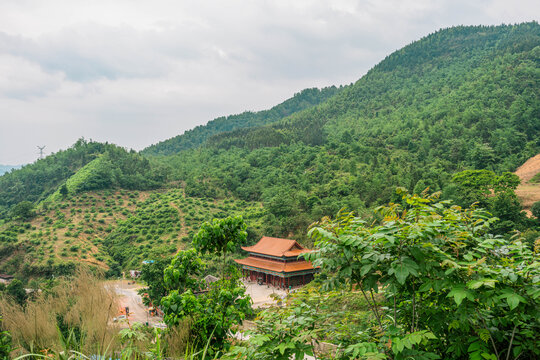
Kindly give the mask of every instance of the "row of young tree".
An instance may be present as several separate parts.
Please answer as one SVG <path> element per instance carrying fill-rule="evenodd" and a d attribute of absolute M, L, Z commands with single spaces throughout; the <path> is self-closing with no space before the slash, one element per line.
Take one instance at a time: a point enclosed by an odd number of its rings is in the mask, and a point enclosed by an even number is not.
<path fill-rule="evenodd" d="M 161 187 L 167 180 L 167 169 L 157 166 L 153 166 L 150 161 L 132 150 L 130 151 L 112 144 L 89 141 L 80 138 L 73 146 L 66 150 L 60 151 L 21 168 L 0 176 L 0 219 L 21 216 L 26 217 L 29 213 L 24 213 L 30 204 L 36 205 L 57 192 L 60 196 L 65 196 L 69 193 L 74 194 L 86 191 L 115 188 L 120 188 L 132 190 L 146 190 Z"/>

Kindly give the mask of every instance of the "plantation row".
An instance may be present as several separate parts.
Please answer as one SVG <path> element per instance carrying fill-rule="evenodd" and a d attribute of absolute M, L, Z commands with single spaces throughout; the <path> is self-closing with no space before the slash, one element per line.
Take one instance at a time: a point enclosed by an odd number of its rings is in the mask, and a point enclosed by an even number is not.
<path fill-rule="evenodd" d="M 260 220 L 265 213 L 259 204 L 229 199 L 216 201 L 212 199 L 186 197 L 181 189 L 172 189 L 166 191 L 136 192 L 107 190 L 94 192 L 87 192 L 73 196 L 67 196 L 58 201 L 45 202 L 36 210 L 38 214 L 35 218 L 24 221 L 9 222 L 0 228 L 0 254 L 3 258 L 0 271 L 12 274 L 19 273 L 25 276 L 50 276 L 57 267 L 73 269 L 73 263 L 81 261 L 109 270 L 109 276 L 119 276 L 122 270 L 141 267 L 141 261 L 159 258 L 174 253 L 188 244 L 200 224 L 213 218 L 223 218 L 230 214 L 243 214 L 250 219 L 250 233 L 254 236 L 260 233 L 261 225 Z"/>

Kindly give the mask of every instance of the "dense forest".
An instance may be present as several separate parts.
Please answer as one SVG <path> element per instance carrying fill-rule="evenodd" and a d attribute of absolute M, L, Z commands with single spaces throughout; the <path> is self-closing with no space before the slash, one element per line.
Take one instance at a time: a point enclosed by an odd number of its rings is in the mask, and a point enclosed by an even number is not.
<path fill-rule="evenodd" d="M 451 180 L 454 173 L 468 169 L 486 169 L 498 174 L 514 170 L 528 158 L 540 152 L 540 94 L 538 90 L 540 53 L 540 27 L 536 22 L 514 26 L 479 27 L 460 27 L 443 30 L 428 36 L 389 56 L 357 82 L 322 104 L 294 114 L 278 122 L 264 126 L 240 129 L 213 135 L 203 147 L 159 159 L 172 167 L 171 178 L 185 181 L 187 195 L 216 197 L 235 196 L 245 200 L 262 201 L 268 212 L 268 232 L 282 236 L 303 229 L 312 221 L 325 215 L 331 215 L 344 206 L 352 210 L 359 210 L 392 200 L 395 187 L 400 186 L 419 192 L 429 186 L 434 191 L 443 191 L 445 197 L 458 199 L 457 186 Z"/>
<path fill-rule="evenodd" d="M 186 131 L 185 133 L 151 146 L 143 150 L 141 154 L 150 155 L 170 155 L 185 150 L 199 147 L 203 144 L 213 135 L 238 129 L 245 129 L 270 124 L 278 121 L 292 114 L 323 102 L 343 89 L 343 87 L 338 87 L 332 86 L 321 89 L 316 88 L 306 89 L 296 94 L 291 98 L 278 105 L 268 110 L 256 112 L 245 112 L 241 114 L 222 117 L 213 120 L 204 125 L 198 126 L 193 129 Z"/>
<path fill-rule="evenodd" d="M 363 216 L 376 206 L 399 199 L 394 189 L 401 186 L 417 194 L 428 188 L 465 207 L 478 202 L 501 220 L 492 230 L 507 237 L 513 229 L 529 231 L 533 240 L 539 222 L 523 215 L 514 191 L 520 180 L 511 173 L 528 158 L 540 153 L 540 25 L 534 22 L 517 25 L 457 27 L 441 30 L 409 45 L 390 55 L 351 86 L 305 90 L 269 110 L 222 117 L 137 153 L 112 145 L 80 140 L 74 146 L 0 177 L 0 253 L 5 271 L 21 272 L 23 262 L 28 264 L 24 273 L 30 275 L 51 267 L 86 256 L 85 261 L 105 268 L 114 274 L 147 258 L 170 254 L 189 243 L 197 226 L 210 217 L 222 218 L 231 214 L 245 216 L 250 241 L 262 235 L 293 237 L 310 244 L 305 231 L 311 223 L 345 208 Z"/>

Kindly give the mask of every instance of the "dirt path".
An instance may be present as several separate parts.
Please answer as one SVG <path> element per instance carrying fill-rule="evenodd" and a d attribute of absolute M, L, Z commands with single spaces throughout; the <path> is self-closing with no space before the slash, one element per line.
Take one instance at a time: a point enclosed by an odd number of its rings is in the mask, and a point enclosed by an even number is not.
<path fill-rule="evenodd" d="M 128 319 L 130 323 L 137 322 L 143 323 L 148 323 L 149 326 L 162 326 L 163 322 L 162 317 L 149 315 L 147 309 L 142 302 L 142 298 L 136 291 L 142 287 L 136 284 L 128 284 L 128 280 L 122 280 L 113 283 L 112 285 L 115 291 L 119 296 L 120 309 L 127 307 L 129 307 L 129 314 Z M 127 321 L 120 325 L 127 325 Z"/>
<path fill-rule="evenodd" d="M 515 192 L 528 216 L 532 216 L 530 209 L 534 203 L 540 201 L 540 184 L 536 184 L 528 183 L 536 174 L 540 173 L 540 154 L 539 154 L 529 159 L 521 166 L 517 169 L 515 173 L 521 179 L 521 183 L 518 187 Z"/>

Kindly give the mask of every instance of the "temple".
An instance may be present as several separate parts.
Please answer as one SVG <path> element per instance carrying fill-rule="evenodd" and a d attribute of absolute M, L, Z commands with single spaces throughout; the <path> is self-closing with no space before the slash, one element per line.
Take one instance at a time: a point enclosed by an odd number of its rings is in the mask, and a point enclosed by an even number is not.
<path fill-rule="evenodd" d="M 263 237 L 258 243 L 252 246 L 241 248 L 249 253 L 248 257 L 243 259 L 235 260 L 242 268 L 243 275 L 251 280 L 273 285 L 274 286 L 286 288 L 298 286 L 309 283 L 313 278 L 314 273 L 318 271 L 318 268 L 314 268 L 310 262 L 303 259 L 299 255 L 311 251 L 301 246 L 298 242 L 294 240 L 268 237 Z"/>

